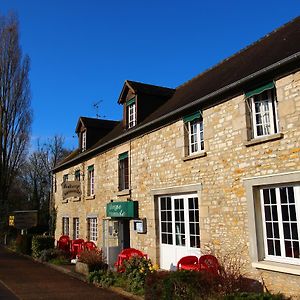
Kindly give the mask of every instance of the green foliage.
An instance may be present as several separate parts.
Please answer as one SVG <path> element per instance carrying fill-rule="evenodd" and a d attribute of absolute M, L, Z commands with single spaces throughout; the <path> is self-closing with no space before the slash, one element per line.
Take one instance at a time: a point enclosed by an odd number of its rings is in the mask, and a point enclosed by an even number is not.
<path fill-rule="evenodd" d="M 102 287 L 104 287 L 106 288 L 111 286 L 115 284 L 116 282 L 117 274 L 111 271 L 103 270 L 97 270 L 99 271 L 90 272 L 88 276 L 88 282 L 93 283 L 95 283 Z"/>
<path fill-rule="evenodd" d="M 15 241 L 15 248 L 16 252 L 18 252 L 24 254 L 30 255 L 31 253 L 31 246 L 32 236 L 30 235 L 18 235 Z"/>
<path fill-rule="evenodd" d="M 60 249 L 54 248 L 50 249 L 45 249 L 40 252 L 40 256 L 38 257 L 42 260 L 40 261 L 46 262 L 50 261 L 54 259 L 69 260 L 69 254 L 64 251 Z"/>
<path fill-rule="evenodd" d="M 54 258 L 50 260 L 49 261 L 49 262 L 55 265 L 62 265 L 69 264 L 69 260 L 63 257 L 56 257 L 58 258 Z"/>
<path fill-rule="evenodd" d="M 54 241 L 55 241 L 53 237 L 40 235 L 35 235 L 37 236 L 33 236 L 32 241 L 32 256 L 35 258 L 39 258 L 41 254 L 41 251 L 47 249 L 53 249 L 54 247 Z"/>
<path fill-rule="evenodd" d="M 164 271 L 166 272 L 155 272 L 148 274 L 145 285 L 145 299 L 179 299 L 213 299 L 217 299 L 218 283 L 218 277 L 212 276 L 208 273 L 191 271 L 182 271 L 170 272 Z"/>

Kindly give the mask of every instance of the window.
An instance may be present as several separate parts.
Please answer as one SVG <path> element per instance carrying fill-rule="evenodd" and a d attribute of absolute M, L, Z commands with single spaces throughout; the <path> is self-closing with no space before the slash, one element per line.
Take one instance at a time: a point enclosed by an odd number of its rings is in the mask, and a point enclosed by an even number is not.
<path fill-rule="evenodd" d="M 186 125 L 187 132 L 188 148 L 188 155 L 191 155 L 196 154 L 202 151 L 204 151 L 204 142 L 203 125 L 203 121 L 202 116 L 200 112 L 196 112 L 196 113 L 184 117 L 183 120 Z"/>
<path fill-rule="evenodd" d="M 128 156 L 128 152 L 126 152 L 119 155 L 118 169 L 119 175 L 119 191 L 126 190 L 124 189 L 129 189 L 129 165 Z"/>
<path fill-rule="evenodd" d="M 87 191 L 87 196 L 91 196 L 94 195 L 94 167 L 93 165 L 88 167 L 88 174 Z"/>
<path fill-rule="evenodd" d="M 82 152 L 86 150 L 86 131 L 83 131 L 81 134 L 81 148 Z"/>
<path fill-rule="evenodd" d="M 75 173 L 75 181 L 80 181 L 80 170 L 76 170 Z"/>
<path fill-rule="evenodd" d="M 268 187 L 260 189 L 260 202 L 262 214 L 264 245 L 264 251 L 265 259 L 281 262 L 300 264 L 300 259 L 299 246 L 300 240 L 299 236 L 300 232 L 300 185 L 296 186 Z"/>
<path fill-rule="evenodd" d="M 62 220 L 62 234 L 65 235 L 69 236 L 69 217 L 63 217 Z"/>
<path fill-rule="evenodd" d="M 127 101 L 126 105 L 127 123 L 128 128 L 134 127 L 136 124 L 136 105 L 135 98 L 133 98 L 128 101 Z"/>
<path fill-rule="evenodd" d="M 277 110 L 277 106 L 276 95 L 273 82 L 270 84 L 253 91 L 245 94 L 248 100 L 248 107 L 250 111 L 251 133 L 251 138 L 256 138 L 271 135 L 279 132 Z"/>
<path fill-rule="evenodd" d="M 79 237 L 79 219 L 80 218 L 76 217 L 74 218 L 73 219 L 73 239 L 78 239 Z"/>
<path fill-rule="evenodd" d="M 87 227 L 88 233 L 88 239 L 91 241 L 96 242 L 98 237 L 97 226 L 97 218 L 95 217 L 96 218 L 92 217 L 94 218 L 89 218 L 87 219 L 87 223 L 88 229 Z"/>
<path fill-rule="evenodd" d="M 63 175 L 63 182 L 69 181 L 68 180 L 68 174 L 64 174 L 66 175 Z"/>

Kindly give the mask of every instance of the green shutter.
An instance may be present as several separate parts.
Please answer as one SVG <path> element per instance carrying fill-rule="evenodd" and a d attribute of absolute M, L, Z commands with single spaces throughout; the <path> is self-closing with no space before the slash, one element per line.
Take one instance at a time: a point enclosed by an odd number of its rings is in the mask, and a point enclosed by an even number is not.
<path fill-rule="evenodd" d="M 198 111 L 194 113 L 183 117 L 184 124 L 185 123 L 190 122 L 201 118 L 201 113 L 202 112 Z"/>
<path fill-rule="evenodd" d="M 124 160 L 122 159 L 128 158 L 128 152 L 124 152 L 126 153 L 119 154 L 119 160 Z"/>
<path fill-rule="evenodd" d="M 93 171 L 94 169 L 94 165 L 90 165 L 92 166 L 88 166 L 88 171 Z"/>
<path fill-rule="evenodd" d="M 246 98 L 252 97 L 252 96 L 260 94 L 265 91 L 271 89 L 273 89 L 275 87 L 274 82 L 271 82 L 254 90 L 250 91 L 246 93 L 245 94 Z"/>
<path fill-rule="evenodd" d="M 128 106 L 134 103 L 135 103 L 136 100 L 134 96 L 133 98 L 132 98 L 126 102 L 126 106 Z"/>

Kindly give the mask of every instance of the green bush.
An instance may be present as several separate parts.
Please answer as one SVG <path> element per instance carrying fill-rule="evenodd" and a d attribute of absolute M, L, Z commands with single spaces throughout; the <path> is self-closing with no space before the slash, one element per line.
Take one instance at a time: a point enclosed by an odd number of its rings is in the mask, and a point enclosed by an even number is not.
<path fill-rule="evenodd" d="M 147 275 L 145 286 L 145 299 L 165 299 L 163 300 L 176 299 L 217 299 L 218 291 L 218 287 L 219 281 L 217 277 L 212 276 L 208 273 L 191 271 L 178 271 L 174 272 L 163 271 L 159 272 L 154 272 Z"/>
<path fill-rule="evenodd" d="M 64 251 L 60 249 L 54 248 L 51 249 L 46 249 L 41 251 L 40 254 L 39 259 L 40 257 L 41 261 L 46 262 L 50 261 L 54 259 L 70 260 L 69 254 Z"/>
<path fill-rule="evenodd" d="M 54 247 L 54 243 L 55 239 L 53 237 L 40 235 L 34 235 L 32 239 L 32 256 L 35 258 L 39 258 L 41 254 L 41 251 L 47 249 L 53 249 Z"/>
<path fill-rule="evenodd" d="M 115 284 L 118 275 L 115 273 L 111 271 L 103 270 L 97 270 L 99 271 L 90 272 L 88 276 L 88 282 L 98 284 L 99 286 L 107 288 Z"/>

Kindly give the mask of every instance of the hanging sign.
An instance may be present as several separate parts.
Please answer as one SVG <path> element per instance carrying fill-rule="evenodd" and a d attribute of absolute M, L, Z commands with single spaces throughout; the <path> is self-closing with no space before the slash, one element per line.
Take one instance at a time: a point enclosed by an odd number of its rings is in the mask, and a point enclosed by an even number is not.
<path fill-rule="evenodd" d="M 107 204 L 107 208 L 106 209 L 107 213 L 107 217 L 118 218 L 137 218 L 138 214 L 138 201 L 127 201 L 125 202 L 111 202 Z"/>
<path fill-rule="evenodd" d="M 80 181 L 66 181 L 62 183 L 62 198 L 65 199 L 72 197 L 80 197 L 81 195 L 81 186 Z"/>
<path fill-rule="evenodd" d="M 25 211 L 14 211 L 12 215 L 9 216 L 9 226 L 13 226 L 18 229 L 28 229 L 37 226 L 38 220 L 38 211 L 36 210 L 29 210 Z"/>

